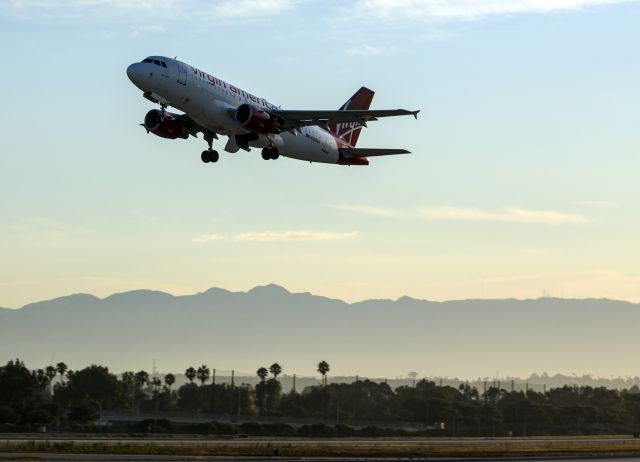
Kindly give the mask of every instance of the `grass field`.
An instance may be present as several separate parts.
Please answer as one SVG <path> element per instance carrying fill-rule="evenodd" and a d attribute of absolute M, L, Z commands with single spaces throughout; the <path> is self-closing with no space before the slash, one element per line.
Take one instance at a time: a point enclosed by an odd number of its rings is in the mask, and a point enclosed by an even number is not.
<path fill-rule="evenodd" d="M 443 441 L 429 443 L 428 440 L 376 443 L 372 440 L 362 440 L 336 445 L 326 444 L 321 440 L 299 444 L 290 441 L 282 442 L 270 440 L 243 441 L 241 445 L 230 441 L 215 445 L 207 445 L 205 440 L 191 442 L 187 444 L 153 444 L 138 440 L 134 442 L 113 443 L 106 442 L 92 443 L 46 442 L 22 441 L 9 444 L 0 444 L 0 452 L 36 452 L 82 454 L 127 454 L 199 456 L 265 456 L 298 457 L 504 457 L 618 455 L 640 455 L 640 440 L 608 441 L 591 441 L 578 438 L 567 441 L 535 440 L 510 442 L 506 440 L 467 440 L 465 444 Z"/>

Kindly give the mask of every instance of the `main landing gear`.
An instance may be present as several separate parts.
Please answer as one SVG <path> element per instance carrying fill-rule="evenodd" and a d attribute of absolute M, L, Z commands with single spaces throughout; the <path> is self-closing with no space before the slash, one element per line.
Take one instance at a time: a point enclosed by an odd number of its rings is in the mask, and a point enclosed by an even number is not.
<path fill-rule="evenodd" d="M 219 159 L 219 153 L 213 149 L 209 149 L 204 151 L 201 154 L 201 158 L 202 162 L 207 163 L 211 162 L 214 163 L 218 161 Z"/>
<path fill-rule="evenodd" d="M 207 163 L 211 162 L 212 163 L 216 163 L 219 159 L 219 155 L 217 151 L 212 149 L 212 145 L 215 135 L 210 132 L 206 132 L 204 137 L 208 144 L 208 150 L 203 151 L 201 154 L 201 158 L 202 162 Z"/>
<path fill-rule="evenodd" d="M 279 152 L 278 148 L 273 146 L 271 146 L 263 148 L 262 153 L 262 158 L 265 160 L 275 160 L 279 158 Z"/>

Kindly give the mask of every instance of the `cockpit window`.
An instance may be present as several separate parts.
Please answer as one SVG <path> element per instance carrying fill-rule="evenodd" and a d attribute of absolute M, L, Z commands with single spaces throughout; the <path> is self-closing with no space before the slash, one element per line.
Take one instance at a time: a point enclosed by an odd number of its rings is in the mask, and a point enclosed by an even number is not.
<path fill-rule="evenodd" d="M 147 58 L 142 61 L 144 63 L 149 63 L 154 64 L 161 67 L 167 68 L 167 66 L 165 62 L 162 62 L 157 59 L 149 58 Z"/>

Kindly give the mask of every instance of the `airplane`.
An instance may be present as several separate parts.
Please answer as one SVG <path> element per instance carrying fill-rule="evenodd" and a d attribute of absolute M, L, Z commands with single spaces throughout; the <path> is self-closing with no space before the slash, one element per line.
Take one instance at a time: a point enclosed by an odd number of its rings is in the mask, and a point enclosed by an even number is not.
<path fill-rule="evenodd" d="M 417 119 L 418 112 L 401 109 L 389 110 L 368 110 L 375 92 L 363 86 L 338 110 L 286 110 L 184 62 L 161 56 L 151 56 L 129 66 L 126 71 L 129 79 L 143 92 L 143 96 L 161 108 L 148 111 L 141 125 L 150 133 L 166 139 L 186 139 L 201 132 L 209 148 L 201 153 L 201 159 L 205 164 L 219 161 L 219 153 L 213 149 L 213 142 L 220 135 L 229 137 L 224 150 L 231 153 L 261 147 L 263 160 L 275 160 L 282 156 L 312 162 L 346 165 L 369 165 L 368 157 L 404 154 L 410 154 L 406 149 L 382 149 L 360 148 L 356 146 L 362 128 L 381 117 L 412 115 Z M 168 107 L 178 108 L 183 114 L 168 112 Z"/>

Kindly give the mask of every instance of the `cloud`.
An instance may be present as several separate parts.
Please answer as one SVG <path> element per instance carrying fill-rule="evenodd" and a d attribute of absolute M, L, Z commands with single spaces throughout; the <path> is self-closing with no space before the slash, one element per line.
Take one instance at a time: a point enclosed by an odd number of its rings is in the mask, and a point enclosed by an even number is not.
<path fill-rule="evenodd" d="M 291 7 L 295 0 L 220 0 L 212 2 L 208 5 L 203 7 L 203 3 L 193 0 L 140 0 L 136 1 L 128 0 L 12 0 L 4 1 L 0 0 L 0 11 L 5 10 L 26 17 L 35 15 L 48 16 L 80 16 L 96 13 L 105 13 L 128 14 L 137 12 L 145 14 L 145 18 L 190 19 L 210 20 L 212 19 L 245 18 L 282 13 Z"/>
<path fill-rule="evenodd" d="M 197 243 L 205 243 L 215 241 L 225 240 L 223 239 L 225 238 L 217 234 L 204 234 L 202 235 L 192 239 L 192 242 Z"/>
<path fill-rule="evenodd" d="M 225 0 L 212 7 L 212 12 L 224 18 L 233 18 L 264 15 L 272 15 L 281 13 L 292 7 L 292 0 Z"/>
<path fill-rule="evenodd" d="M 445 221 L 484 221 L 552 224 L 583 224 L 591 221 L 589 217 L 579 214 L 545 210 L 532 210 L 521 208 L 509 208 L 499 211 L 484 210 L 475 208 L 449 207 L 444 206 L 436 207 L 424 207 L 404 212 L 386 208 L 364 205 L 339 204 L 330 206 L 333 208 L 357 214 L 381 218 L 423 219 Z"/>
<path fill-rule="evenodd" d="M 301 231 L 283 231 L 279 232 L 271 231 L 239 233 L 227 238 L 218 234 L 204 234 L 191 240 L 195 243 L 203 243 L 228 240 L 235 242 L 276 242 L 299 241 L 321 241 L 342 240 L 354 238 L 358 235 L 357 231 L 338 233 L 319 231 L 309 231 L 303 230 Z"/>
<path fill-rule="evenodd" d="M 524 13 L 543 13 L 602 5 L 633 2 L 638 0 L 357 0 L 356 9 L 361 14 L 387 20 L 468 20 L 497 15 Z"/>
<path fill-rule="evenodd" d="M 365 56 L 367 57 L 384 55 L 395 54 L 399 53 L 403 51 L 402 49 L 395 46 L 376 46 L 365 44 L 354 46 L 347 50 L 347 54 L 350 56 Z"/>
<path fill-rule="evenodd" d="M 131 37 L 135 38 L 141 35 L 141 34 L 150 32 L 153 33 L 163 33 L 167 30 L 161 25 L 145 25 L 147 26 L 142 26 L 134 29 L 131 33 Z"/>
<path fill-rule="evenodd" d="M 138 1 L 122 0 L 10 0 L 1 4 L 0 7 L 12 9 L 16 11 L 26 11 L 30 10 L 39 11 L 56 11 L 69 10 L 106 9 L 126 11 L 149 11 L 153 12 L 164 11 L 175 8 L 186 2 L 183 0 L 142 0 Z"/>
<path fill-rule="evenodd" d="M 400 216 L 400 213 L 390 209 L 379 207 L 364 205 L 358 205 L 340 204 L 338 205 L 333 205 L 330 207 L 340 210 L 351 212 L 357 214 L 372 216 L 377 217 L 395 218 Z"/>
<path fill-rule="evenodd" d="M 247 242 L 274 242 L 297 241 L 318 241 L 341 240 L 350 239 L 355 237 L 359 234 L 356 231 L 340 233 L 304 231 L 288 231 L 278 232 L 267 231 L 263 232 L 250 232 L 238 234 L 232 237 L 232 241 Z"/>
<path fill-rule="evenodd" d="M 551 224 L 555 225 L 562 224 L 583 224 L 589 222 L 589 218 L 581 214 L 567 213 L 545 210 L 531 210 L 520 208 L 510 208 L 499 212 L 470 208 L 444 207 L 431 207 L 418 209 L 419 216 L 428 220 L 455 221 L 480 221 L 503 222 L 528 223 Z"/>

